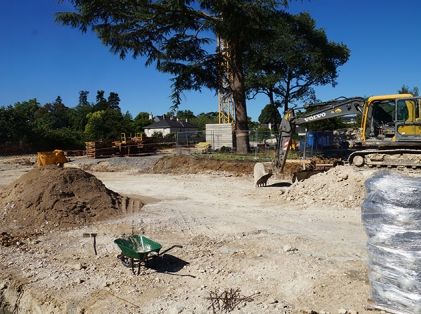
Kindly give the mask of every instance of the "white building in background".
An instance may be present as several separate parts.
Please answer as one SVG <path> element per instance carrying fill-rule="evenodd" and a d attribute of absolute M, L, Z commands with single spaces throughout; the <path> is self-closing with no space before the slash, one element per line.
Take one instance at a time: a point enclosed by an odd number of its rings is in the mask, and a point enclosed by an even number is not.
<path fill-rule="evenodd" d="M 232 123 L 225 123 L 221 124 L 206 124 L 206 141 L 210 144 L 212 149 L 219 149 L 223 147 L 229 148 L 233 148 L 233 133 L 234 131 Z"/>
<path fill-rule="evenodd" d="M 175 118 L 164 118 L 144 127 L 144 132 L 146 136 L 151 137 L 155 133 L 160 133 L 165 136 L 172 133 L 187 132 L 197 131 L 197 128 L 192 124 L 187 121 L 179 120 Z"/>

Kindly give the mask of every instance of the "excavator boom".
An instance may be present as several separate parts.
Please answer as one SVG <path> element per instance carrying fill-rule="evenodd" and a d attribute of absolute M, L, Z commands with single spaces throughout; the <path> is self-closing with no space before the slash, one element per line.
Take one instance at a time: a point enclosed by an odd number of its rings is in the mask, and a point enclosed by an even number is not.
<path fill-rule="evenodd" d="M 328 102 L 315 104 L 314 106 L 320 108 L 304 115 L 296 116 L 294 109 L 292 109 L 285 113 L 280 125 L 277 149 L 276 151 L 275 166 L 276 171 L 282 172 L 284 167 L 288 152 L 291 145 L 292 134 L 294 133 L 296 126 L 312 122 L 351 115 L 361 115 L 364 104 L 364 99 L 360 97 L 338 99 Z"/>
<path fill-rule="evenodd" d="M 312 122 L 350 115 L 360 115 L 362 112 L 365 100 L 361 97 L 354 97 L 352 98 L 339 98 L 328 102 L 318 103 L 312 106 L 317 108 L 317 109 L 306 114 L 296 115 L 296 109 L 291 109 L 286 112 L 280 124 L 275 159 L 273 164 L 269 165 L 261 163 L 256 163 L 254 170 L 254 181 L 256 186 L 264 186 L 267 184 L 267 180 L 276 172 L 278 173 L 282 172 L 287 158 L 288 152 L 291 146 L 292 138 L 296 126 Z"/>

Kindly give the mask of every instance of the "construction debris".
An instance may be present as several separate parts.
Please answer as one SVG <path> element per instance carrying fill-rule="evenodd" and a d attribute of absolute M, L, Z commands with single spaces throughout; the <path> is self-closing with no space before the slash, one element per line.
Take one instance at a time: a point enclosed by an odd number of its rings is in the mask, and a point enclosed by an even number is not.
<path fill-rule="evenodd" d="M 125 133 L 121 133 L 121 139 L 117 141 L 101 141 L 93 142 L 93 141 L 85 143 L 86 149 L 86 153 L 89 158 L 108 158 L 114 156 L 134 156 L 147 153 L 152 153 L 156 152 L 158 146 L 155 142 L 154 138 L 144 136 L 143 134 L 137 134 L 133 137 L 126 137 Z"/>
<path fill-rule="evenodd" d="M 226 289 L 221 292 L 217 289 L 209 292 L 209 297 L 207 298 L 211 303 L 208 309 L 212 309 L 212 313 L 229 312 L 234 310 L 240 303 L 249 302 L 253 301 L 253 295 L 249 296 L 241 296 L 240 289 L 236 289 L 230 288 L 232 289 Z"/>
<path fill-rule="evenodd" d="M 206 153 L 210 152 L 211 146 L 211 144 L 207 142 L 200 142 L 195 145 L 195 149 L 200 153 Z"/>
<path fill-rule="evenodd" d="M 91 141 L 93 142 L 86 142 L 85 144 L 87 157 L 92 158 L 98 158 L 111 156 L 116 154 L 116 148 L 112 146 L 112 142 L 95 142 Z"/>

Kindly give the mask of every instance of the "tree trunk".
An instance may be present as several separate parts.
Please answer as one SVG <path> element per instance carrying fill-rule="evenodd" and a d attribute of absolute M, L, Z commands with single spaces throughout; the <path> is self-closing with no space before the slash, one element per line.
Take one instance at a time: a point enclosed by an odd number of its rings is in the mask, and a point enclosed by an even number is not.
<path fill-rule="evenodd" d="M 277 107 L 275 106 L 274 97 L 274 92 L 272 88 L 269 88 L 268 95 L 270 102 L 271 105 Z"/>
<path fill-rule="evenodd" d="M 235 46 L 231 46 L 229 58 L 230 58 L 230 73 L 231 71 L 230 80 L 230 86 L 232 91 L 236 117 L 235 129 L 236 139 L 236 149 L 237 153 L 245 154 L 250 151 L 249 140 L 249 133 L 247 113 L 246 104 L 246 100 L 244 82 L 244 78 L 242 66 L 241 54 L 237 50 Z"/>
<path fill-rule="evenodd" d="M 288 72 L 286 86 L 286 90 L 284 100 L 284 115 L 289 109 L 289 103 L 290 99 L 291 87 L 292 74 L 289 70 Z"/>

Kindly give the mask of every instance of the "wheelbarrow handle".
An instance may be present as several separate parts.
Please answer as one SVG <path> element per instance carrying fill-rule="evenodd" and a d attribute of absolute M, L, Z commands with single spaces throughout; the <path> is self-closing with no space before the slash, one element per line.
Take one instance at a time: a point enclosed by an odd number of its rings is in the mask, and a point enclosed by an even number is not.
<path fill-rule="evenodd" d="M 175 248 L 183 248 L 183 246 L 181 245 L 174 245 L 169 248 L 159 253 L 158 255 L 162 255 Z"/>

